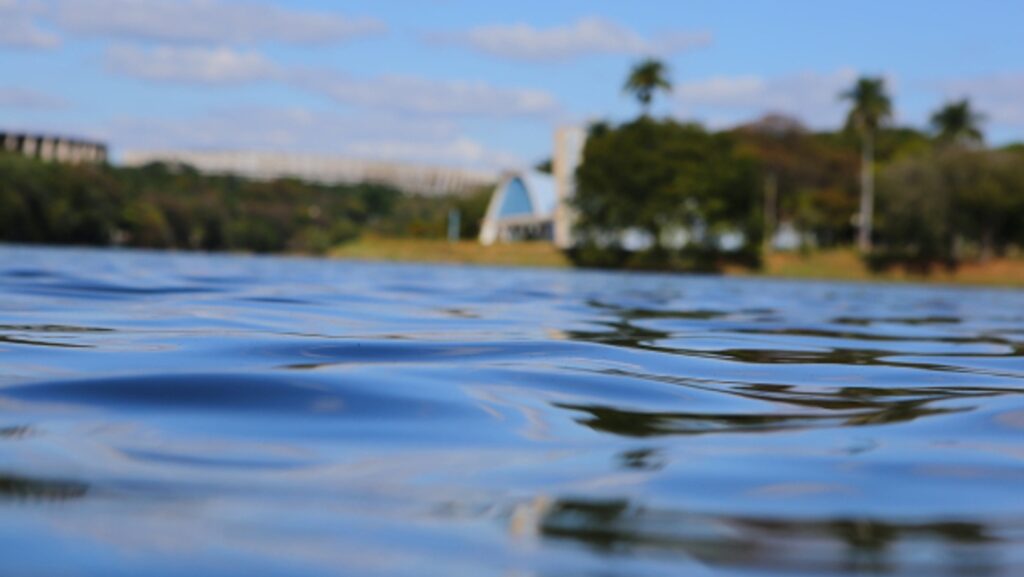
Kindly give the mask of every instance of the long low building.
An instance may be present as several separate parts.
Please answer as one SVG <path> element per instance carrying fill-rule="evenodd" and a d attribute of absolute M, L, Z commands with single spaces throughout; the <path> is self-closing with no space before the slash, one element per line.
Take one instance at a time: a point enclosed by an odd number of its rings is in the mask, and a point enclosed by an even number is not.
<path fill-rule="evenodd" d="M 108 149 L 104 143 L 82 139 L 59 136 L 18 132 L 0 132 L 0 149 L 10 152 L 49 161 L 72 163 L 103 163 L 107 161 L 108 155 Z"/>
<path fill-rule="evenodd" d="M 500 178 L 496 172 L 378 161 L 326 155 L 296 154 L 250 151 L 125 151 L 120 156 L 121 165 L 139 166 L 155 162 L 185 164 L 207 174 L 231 174 L 262 180 L 290 177 L 327 184 L 351 184 L 370 182 L 392 186 L 404 192 L 432 196 L 451 194 L 461 195 L 492 187 Z"/>

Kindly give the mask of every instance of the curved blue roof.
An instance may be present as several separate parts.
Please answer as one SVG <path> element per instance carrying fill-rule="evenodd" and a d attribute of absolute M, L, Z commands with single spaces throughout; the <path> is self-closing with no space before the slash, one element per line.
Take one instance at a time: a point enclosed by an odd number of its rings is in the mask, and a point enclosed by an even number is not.
<path fill-rule="evenodd" d="M 495 189 L 481 225 L 480 242 L 484 244 L 490 244 L 502 238 L 502 223 L 537 226 L 549 236 L 553 229 L 557 200 L 555 181 L 552 176 L 537 172 L 527 172 L 507 176 Z"/>
<path fill-rule="evenodd" d="M 515 216 L 528 215 L 538 218 L 548 218 L 554 216 L 557 200 L 555 181 L 552 176 L 538 172 L 527 172 L 508 177 L 501 183 L 496 191 L 496 198 L 499 203 L 493 216 L 498 219 Z"/>
<path fill-rule="evenodd" d="M 517 178 L 521 179 L 530 197 L 533 208 L 533 214 L 536 216 L 553 216 L 557 203 L 557 198 L 555 182 L 554 178 L 550 175 L 534 171 L 521 174 Z"/>
<path fill-rule="evenodd" d="M 528 191 L 526 183 L 519 177 L 511 177 L 503 181 L 498 197 L 499 204 L 496 216 L 499 218 L 528 215 L 533 217 L 534 213 L 534 202 Z"/>

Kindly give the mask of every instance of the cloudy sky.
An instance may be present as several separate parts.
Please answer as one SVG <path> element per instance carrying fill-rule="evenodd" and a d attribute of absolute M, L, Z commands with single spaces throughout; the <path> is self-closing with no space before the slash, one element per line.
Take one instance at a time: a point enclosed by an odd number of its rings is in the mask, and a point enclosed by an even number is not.
<path fill-rule="evenodd" d="M 104 138 L 116 149 L 248 149 L 347 154 L 373 158 L 494 168 L 531 164 L 549 154 L 554 126 L 603 118 L 622 120 L 636 114 L 636 106 L 620 89 L 630 64 L 644 55 L 657 55 L 670 65 L 676 90 L 656 104 L 656 113 L 723 127 L 772 111 L 797 115 L 812 127 L 837 127 L 844 108 L 835 96 L 860 74 L 885 75 L 894 95 L 898 122 L 924 125 L 931 110 L 947 99 L 969 96 L 987 115 L 987 134 L 995 144 L 1024 139 L 1024 2 L 1013 0 L 824 2 L 820 0 L 701 0 L 573 1 L 389 0 L 332 2 L 321 0 L 0 0 L 0 128 L 55 132 Z"/>

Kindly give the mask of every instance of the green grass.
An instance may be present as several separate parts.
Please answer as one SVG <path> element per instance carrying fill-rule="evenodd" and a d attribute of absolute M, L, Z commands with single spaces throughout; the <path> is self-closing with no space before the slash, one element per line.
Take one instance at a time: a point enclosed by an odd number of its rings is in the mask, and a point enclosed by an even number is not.
<path fill-rule="evenodd" d="M 1018 258 L 993 259 L 987 262 L 964 263 L 952 271 L 936 265 L 927 275 L 911 272 L 898 267 L 882 272 L 872 272 L 854 249 L 832 249 L 805 254 L 791 253 L 774 253 L 766 256 L 763 269 L 759 271 L 728 271 L 735 274 L 756 274 L 773 277 L 836 280 L 903 282 L 929 282 L 951 284 L 1024 287 L 1024 259 Z"/>
<path fill-rule="evenodd" d="M 412 262 L 434 262 L 507 266 L 568 267 L 570 263 L 563 253 L 549 243 L 537 242 L 484 246 L 475 241 L 450 242 L 445 240 L 368 237 L 334 248 L 328 255 L 337 258 L 363 260 L 403 261 Z"/>
<path fill-rule="evenodd" d="M 900 282 L 929 282 L 955 284 L 1024 287 L 1024 258 L 997 259 L 984 263 L 965 263 L 953 272 L 936 266 L 927 276 L 896 269 L 880 273 L 870 271 L 854 249 L 833 249 L 802 254 L 794 253 L 774 253 L 766 256 L 763 269 L 758 271 L 734 267 L 724 270 L 727 275 L 805 279 Z M 504 266 L 570 267 L 571 263 L 565 255 L 549 243 L 537 242 L 483 246 L 474 241 L 450 242 L 443 240 L 400 238 L 367 237 L 332 249 L 329 254 L 335 258 L 361 260 L 450 263 Z"/>

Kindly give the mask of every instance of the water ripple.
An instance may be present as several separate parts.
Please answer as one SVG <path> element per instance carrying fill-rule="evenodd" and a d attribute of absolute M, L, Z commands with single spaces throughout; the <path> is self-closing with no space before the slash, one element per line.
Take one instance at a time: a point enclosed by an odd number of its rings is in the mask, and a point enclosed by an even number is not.
<path fill-rule="evenodd" d="M 301 259 L 6 247 L 0 249 L 0 545 L 10 574 L 67 575 L 644 575 L 1024 575 L 1024 445 L 1024 293 L 1011 291 L 466 267 L 332 262 Z"/>

